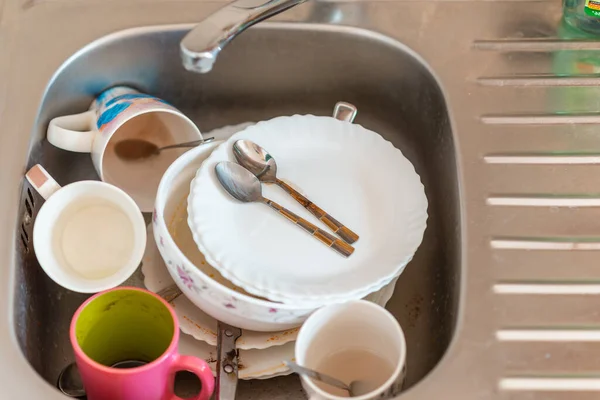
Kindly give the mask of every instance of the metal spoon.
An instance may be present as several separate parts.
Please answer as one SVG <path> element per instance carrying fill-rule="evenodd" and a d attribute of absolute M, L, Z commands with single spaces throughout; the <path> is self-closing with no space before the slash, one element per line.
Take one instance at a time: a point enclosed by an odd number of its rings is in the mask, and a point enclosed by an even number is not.
<path fill-rule="evenodd" d="M 233 197 L 242 202 L 259 202 L 267 205 L 309 233 L 323 243 L 345 257 L 350 256 L 354 251 L 353 247 L 347 243 L 333 236 L 276 203 L 262 196 L 262 187 L 258 178 L 245 168 L 238 164 L 230 162 L 219 162 L 215 167 L 216 174 L 218 179 L 227 192 Z"/>
<path fill-rule="evenodd" d="M 117 142 L 115 146 L 115 152 L 118 157 L 125 160 L 132 161 L 143 159 L 160 154 L 161 151 L 169 149 L 180 148 L 195 147 L 213 141 L 214 137 L 203 139 L 166 146 L 160 148 L 154 143 L 141 139 L 128 139 Z"/>
<path fill-rule="evenodd" d="M 57 380 L 57 386 L 60 391 L 67 396 L 74 398 L 82 399 L 85 398 L 86 394 L 78 369 L 77 364 L 74 362 L 67 365 L 61 372 Z M 170 286 L 157 292 L 156 294 L 163 298 L 166 302 L 171 303 L 183 293 L 176 284 Z M 126 360 L 117 363 L 111 367 L 116 368 L 130 368 L 139 366 L 145 363 L 135 360 Z"/>
<path fill-rule="evenodd" d="M 372 390 L 368 383 L 360 380 L 354 380 L 348 385 L 341 381 L 328 375 L 316 371 L 299 365 L 291 361 L 284 361 L 285 365 L 293 372 L 319 381 L 327 384 L 347 391 L 351 397 L 360 396 L 369 392 Z"/>
<path fill-rule="evenodd" d="M 237 161 L 240 164 L 257 176 L 261 182 L 270 183 L 275 183 L 281 187 L 338 235 L 345 241 L 351 244 L 357 241 L 359 236 L 336 220 L 305 197 L 276 177 L 277 167 L 274 158 L 263 148 L 248 140 L 246 146 L 242 146 L 242 140 L 234 143 L 233 151 Z M 356 117 L 357 113 L 357 107 L 350 103 L 340 101 L 335 104 L 333 114 L 333 118 L 343 121 L 352 123 Z M 239 143 L 238 149 L 235 147 Z"/>
<path fill-rule="evenodd" d="M 261 182 L 268 183 L 275 183 L 284 190 L 335 233 L 339 235 L 345 242 L 352 244 L 358 240 L 359 236 L 316 205 L 285 182 L 277 178 L 277 166 L 274 158 L 263 148 L 250 140 L 237 140 L 233 145 L 233 153 L 238 163 L 257 177 Z"/>

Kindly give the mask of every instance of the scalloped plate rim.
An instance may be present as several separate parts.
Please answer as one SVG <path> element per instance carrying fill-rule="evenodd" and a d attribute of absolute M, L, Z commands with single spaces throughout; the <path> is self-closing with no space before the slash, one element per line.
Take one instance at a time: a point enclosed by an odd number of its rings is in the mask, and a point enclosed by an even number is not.
<path fill-rule="evenodd" d="M 370 284 L 356 289 L 335 295 L 320 294 L 316 295 L 288 296 L 283 290 L 270 287 L 258 286 L 243 279 L 239 278 L 232 267 L 225 268 L 216 259 L 215 252 L 206 247 L 203 239 L 207 232 L 198 227 L 198 220 L 194 211 L 195 199 L 200 188 L 200 182 L 203 176 L 207 174 L 208 165 L 231 146 L 234 141 L 249 131 L 253 134 L 260 131 L 265 125 L 280 121 L 301 118 L 326 118 L 331 121 L 332 117 L 317 117 L 310 115 L 295 115 L 291 116 L 278 117 L 268 121 L 262 121 L 237 133 L 216 148 L 198 170 L 196 175 L 191 184 L 191 188 L 188 200 L 188 223 L 192 232 L 194 240 L 209 263 L 219 270 L 224 277 L 252 294 L 268 298 L 273 301 L 280 301 L 285 303 L 304 304 L 321 304 L 346 301 L 350 299 L 363 297 L 367 294 L 381 288 L 401 273 L 412 258 L 422 240 L 426 227 L 428 202 L 424 191 L 424 187 L 412 164 L 404 156 L 400 150 L 394 147 L 392 143 L 384 139 L 381 135 L 355 124 L 348 124 L 349 126 L 356 127 L 355 134 L 360 130 L 369 134 L 378 143 L 381 148 L 387 147 L 387 151 L 394 151 L 399 160 L 406 161 L 409 171 L 415 179 L 414 183 L 421 191 L 417 195 L 422 197 L 424 208 L 421 213 L 416 215 L 421 219 L 408 219 L 412 222 L 416 221 L 421 231 L 414 235 L 413 244 L 414 250 L 405 254 L 392 270 Z"/>

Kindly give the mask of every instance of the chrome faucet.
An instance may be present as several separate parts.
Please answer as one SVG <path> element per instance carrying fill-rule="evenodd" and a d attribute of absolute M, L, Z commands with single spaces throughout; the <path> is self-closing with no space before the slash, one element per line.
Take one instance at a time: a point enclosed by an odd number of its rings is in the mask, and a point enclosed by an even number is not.
<path fill-rule="evenodd" d="M 236 0 L 222 8 L 202 21 L 185 36 L 180 44 L 182 63 L 187 70 L 203 73 L 209 72 L 212 68 L 220 51 L 239 34 L 251 26 L 306 1 L 307 0 Z"/>

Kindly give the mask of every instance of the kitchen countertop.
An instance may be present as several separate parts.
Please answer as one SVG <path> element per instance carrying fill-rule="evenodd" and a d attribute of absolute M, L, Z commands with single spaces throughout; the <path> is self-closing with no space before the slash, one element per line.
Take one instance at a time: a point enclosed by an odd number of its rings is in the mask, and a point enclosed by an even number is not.
<path fill-rule="evenodd" d="M 600 335 L 598 302 L 600 290 L 597 256 L 600 245 L 599 212 L 600 196 L 595 177 L 600 164 L 598 94 L 599 76 L 585 67 L 577 75 L 564 74 L 565 63 L 575 65 L 578 55 L 600 50 L 600 42 L 556 38 L 562 9 L 559 1 L 385 1 L 308 2 L 274 18 L 278 21 L 330 22 L 367 28 L 395 38 L 418 52 L 433 70 L 448 101 L 459 166 L 462 209 L 462 294 L 456 335 L 446 355 L 431 374 L 400 397 L 408 399 L 588 399 L 597 398 L 600 387 Z M 15 229 L 21 180 L 26 167 L 30 132 L 47 82 L 63 61 L 85 44 L 114 31 L 144 25 L 194 23 L 220 6 L 224 2 L 140 0 L 136 1 L 0 0 L 0 119 L 2 126 L 0 145 L 2 194 L 0 255 L 4 267 L 0 269 L 0 320 L 0 380 L 4 399 L 62 399 L 32 369 L 21 354 L 13 331 L 12 312 Z"/>

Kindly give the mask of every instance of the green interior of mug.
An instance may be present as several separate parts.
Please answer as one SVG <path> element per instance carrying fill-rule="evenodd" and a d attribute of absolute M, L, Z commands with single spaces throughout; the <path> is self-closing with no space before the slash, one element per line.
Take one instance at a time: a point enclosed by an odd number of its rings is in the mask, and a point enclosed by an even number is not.
<path fill-rule="evenodd" d="M 173 338 L 175 325 L 169 309 L 158 299 L 151 294 L 140 291 L 128 289 L 110 291 L 101 295 L 88 304 L 81 313 L 76 323 L 75 330 L 77 341 L 84 353 L 93 360 L 108 367 L 123 360 L 134 360 L 150 362 L 160 357 L 168 348 Z"/>

